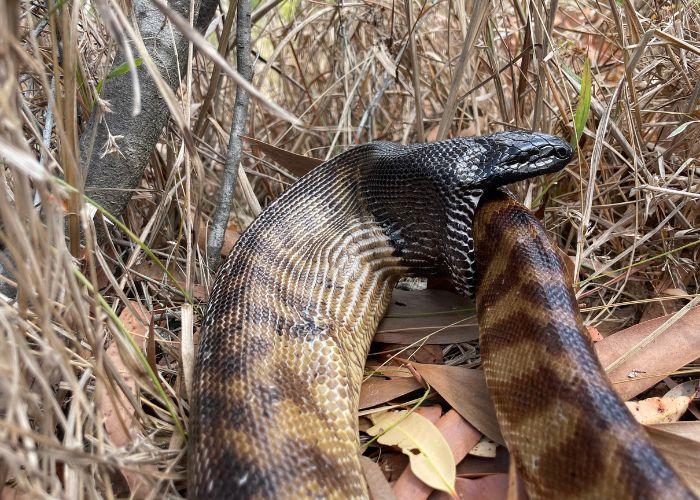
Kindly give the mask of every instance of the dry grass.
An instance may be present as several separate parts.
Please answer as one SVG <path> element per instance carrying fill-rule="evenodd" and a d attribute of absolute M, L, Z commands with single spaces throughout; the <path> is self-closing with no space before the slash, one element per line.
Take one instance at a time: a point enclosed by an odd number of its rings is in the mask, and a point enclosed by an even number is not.
<path fill-rule="evenodd" d="M 619 2 L 561 1 L 552 20 L 540 3 L 499 3 L 486 12 L 484 24 L 475 27 L 462 2 L 409 2 L 415 24 L 408 26 L 404 2 L 372 1 L 347 2 L 343 8 L 325 3 L 287 0 L 259 19 L 253 29 L 254 50 L 258 57 L 253 84 L 286 111 L 302 119 L 303 126 L 294 128 L 258 100 L 251 104 L 248 135 L 297 153 L 326 159 L 353 144 L 374 139 L 405 141 L 436 138 L 444 115 L 447 136 L 481 134 L 506 128 L 534 128 L 569 137 L 579 94 L 577 82 L 587 55 L 593 70 L 593 102 L 576 161 L 561 175 L 516 186 L 518 195 L 534 208 L 547 199 L 546 222 L 575 263 L 586 322 L 608 332 L 679 308 L 698 297 L 700 155 L 700 13 L 696 2 Z M 0 192 L 1 240 L 17 269 L 18 299 L 0 302 L 0 485 L 33 496 L 85 497 L 123 495 L 127 490 L 117 471 L 126 471 L 132 482 L 145 481 L 154 497 L 184 492 L 183 430 L 188 419 L 185 374 L 191 363 L 191 334 L 190 310 L 199 321 L 203 294 L 213 278 L 203 265 L 205 233 L 227 144 L 235 85 L 224 73 L 196 136 L 196 150 L 184 148 L 182 129 L 172 121 L 154 154 L 149 168 L 123 219 L 147 250 L 118 228 L 110 244 L 96 249 L 89 203 L 47 175 L 59 175 L 73 182 L 80 177 L 76 139 L 89 116 L 95 86 L 108 74 L 116 43 L 90 2 L 66 2 L 57 18 L 53 2 L 3 3 L 0 11 L 0 155 L 4 158 Z M 256 212 L 251 192 L 264 207 L 293 180 L 278 167 L 249 153 L 244 162 L 247 171 L 234 206 L 236 229 L 245 227 Z M 212 62 L 198 54 L 191 65 L 192 85 L 179 88 L 179 100 L 191 103 L 184 113 L 193 128 L 211 81 Z M 73 210 L 87 235 L 83 248 L 63 235 L 67 210 Z M 123 440 L 104 432 L 105 411 L 121 408 Z M 473 31 L 477 39 L 460 71 L 458 67 L 464 38 Z M 137 316 L 127 329 L 144 333 L 148 341 L 129 341 L 122 323 L 129 314 Z M 165 277 L 146 255 L 152 251 L 180 282 Z M 105 344 L 117 345 L 122 356 L 105 356 Z M 207 39 L 216 45 L 223 25 L 221 21 Z M 62 71 L 72 57 L 80 71 Z M 149 347 L 141 354 L 136 342 Z"/>

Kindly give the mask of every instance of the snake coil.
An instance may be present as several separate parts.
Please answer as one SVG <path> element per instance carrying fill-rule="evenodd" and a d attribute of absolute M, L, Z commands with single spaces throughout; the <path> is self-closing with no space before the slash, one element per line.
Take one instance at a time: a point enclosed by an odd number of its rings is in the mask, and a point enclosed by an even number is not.
<path fill-rule="evenodd" d="M 192 498 L 367 498 L 367 490 L 359 463 L 356 413 L 364 363 L 371 339 L 386 309 L 394 285 L 401 276 L 448 276 L 460 294 L 474 294 L 476 273 L 471 221 L 482 193 L 525 178 L 562 169 L 572 156 L 571 148 L 560 139 L 543 134 L 508 132 L 484 137 L 462 138 L 410 147 L 381 141 L 353 148 L 312 170 L 264 211 L 243 234 L 219 272 L 209 300 L 196 359 L 190 425 L 188 494 Z M 495 300 L 509 288 L 488 273 L 505 263 L 481 254 L 500 250 L 486 244 L 492 237 L 505 242 L 512 223 L 520 219 L 481 208 L 478 216 L 489 235 L 477 232 L 477 265 L 484 278 L 478 294 L 480 326 L 489 330 L 484 363 L 488 382 L 496 392 L 495 402 L 505 437 L 533 498 L 554 495 L 585 496 L 596 492 L 582 487 L 596 463 L 574 472 L 566 467 L 581 465 L 575 459 L 557 468 L 544 458 L 558 448 L 571 450 L 589 435 L 578 417 L 571 426 L 559 426 L 554 437 L 547 435 L 545 419 L 556 415 L 556 406 L 521 414 L 521 408 L 541 404 L 535 388 L 513 396 L 519 382 L 531 382 L 517 351 L 545 357 L 553 347 L 558 358 L 570 364 L 567 370 L 550 372 L 561 382 L 547 387 L 554 399 L 581 365 L 589 376 L 605 377 L 591 358 L 590 346 L 551 342 L 541 349 L 518 349 L 531 343 L 538 330 L 498 341 L 501 332 L 491 322 L 507 327 L 520 316 L 508 314 L 511 306 Z M 635 497 L 651 467 L 660 470 L 651 483 L 676 476 L 652 447 L 626 447 L 613 458 L 606 456 L 600 464 L 624 458 L 640 466 L 615 467 L 616 491 L 622 499 Z M 537 289 L 538 266 L 549 263 L 544 256 L 529 262 L 527 281 L 513 281 L 521 292 L 535 291 L 534 305 L 572 296 L 550 273 L 543 275 L 544 284 Z M 590 386 L 585 409 L 614 400 L 616 411 L 602 416 L 603 425 L 619 415 L 619 402 L 602 386 Z M 577 395 L 563 390 L 564 410 L 574 411 Z M 532 420 L 539 426 L 531 441 L 523 434 Z M 643 438 L 638 425 L 628 436 Z M 596 449 L 604 456 L 608 449 L 603 441 Z M 678 479 L 676 492 L 687 491 Z M 575 312 L 575 301 L 568 304 L 568 312 Z M 613 439 L 617 427 L 606 427 Z M 548 319 L 539 315 L 538 326 Z M 640 482 L 636 490 L 629 481 Z M 521 271 L 509 268 L 511 276 Z M 573 472 L 578 481 L 568 481 Z"/>

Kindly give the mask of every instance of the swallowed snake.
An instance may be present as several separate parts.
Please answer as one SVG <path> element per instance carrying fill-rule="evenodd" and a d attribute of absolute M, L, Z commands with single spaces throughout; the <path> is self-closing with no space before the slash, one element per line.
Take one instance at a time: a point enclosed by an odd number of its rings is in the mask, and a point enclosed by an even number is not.
<path fill-rule="evenodd" d="M 194 374 L 190 426 L 188 493 L 190 498 L 366 498 L 368 494 L 359 460 L 356 412 L 365 359 L 376 327 L 384 314 L 396 282 L 405 275 L 449 277 L 458 293 L 472 296 L 476 290 L 484 369 L 504 437 L 531 498 L 695 498 L 657 451 L 612 390 L 581 325 L 575 298 L 565 280 L 562 264 L 538 221 L 497 187 L 564 168 L 573 155 L 569 145 L 556 137 L 536 133 L 506 132 L 484 137 L 461 138 L 409 147 L 382 141 L 352 148 L 314 169 L 269 206 L 242 235 L 216 277 L 203 323 Z M 485 192 L 489 200 L 476 207 Z"/>

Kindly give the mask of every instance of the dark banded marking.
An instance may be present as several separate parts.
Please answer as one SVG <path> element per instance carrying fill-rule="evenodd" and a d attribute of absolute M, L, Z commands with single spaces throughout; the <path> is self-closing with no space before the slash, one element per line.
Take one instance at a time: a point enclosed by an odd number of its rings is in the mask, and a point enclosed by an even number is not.
<path fill-rule="evenodd" d="M 651 445 L 641 427 L 617 397 L 605 375 L 582 325 L 575 297 L 565 278 L 565 267 L 539 222 L 521 206 L 505 196 L 495 195 L 478 209 L 474 227 L 479 281 L 477 300 L 484 370 L 502 430 L 531 498 L 663 498 L 695 498 L 663 458 Z M 507 269 L 518 269 L 519 279 L 509 278 Z"/>

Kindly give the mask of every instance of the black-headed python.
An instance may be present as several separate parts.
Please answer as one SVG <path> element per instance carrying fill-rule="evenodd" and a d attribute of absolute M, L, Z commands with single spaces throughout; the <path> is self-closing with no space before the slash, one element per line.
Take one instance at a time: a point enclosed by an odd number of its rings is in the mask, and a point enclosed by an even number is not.
<path fill-rule="evenodd" d="M 476 294 L 484 370 L 506 443 L 531 498 L 695 498 L 614 393 L 584 331 L 573 293 L 565 278 L 563 265 L 538 220 L 498 188 L 509 183 L 562 169 L 573 155 L 569 145 L 556 137 L 534 133 L 506 132 L 484 137 L 462 138 L 410 147 L 382 141 L 352 148 L 314 169 L 266 209 L 243 234 L 219 272 L 210 296 L 197 353 L 191 406 L 188 491 L 189 498 L 365 498 L 369 495 L 359 463 L 357 409 L 364 364 L 373 334 L 384 313 L 397 280 L 404 276 L 447 276 L 462 295 Z"/>

